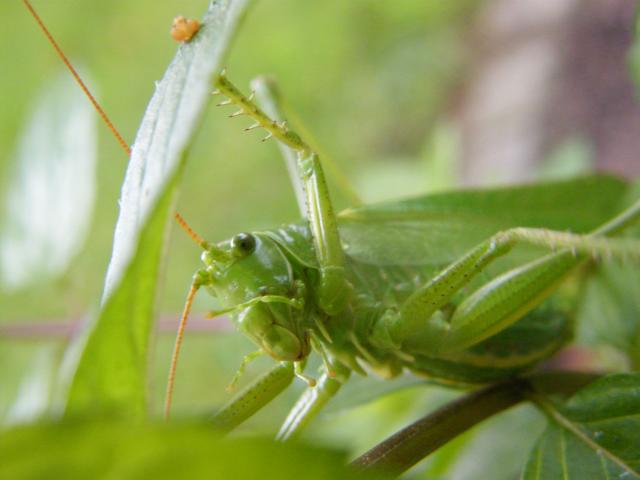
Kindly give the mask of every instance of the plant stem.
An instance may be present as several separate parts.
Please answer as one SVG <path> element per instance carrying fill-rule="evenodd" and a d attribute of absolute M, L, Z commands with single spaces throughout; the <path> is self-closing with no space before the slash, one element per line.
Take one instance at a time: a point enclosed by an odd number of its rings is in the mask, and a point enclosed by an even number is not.
<path fill-rule="evenodd" d="M 84 323 L 83 319 L 73 320 L 61 320 L 41 319 L 43 320 L 21 321 L 0 324 L 0 339 L 8 341 L 21 340 L 47 340 L 68 339 L 82 329 Z M 195 316 L 194 316 L 186 330 L 192 332 L 226 332 L 233 331 L 233 327 L 228 317 L 223 316 L 213 319 Z M 157 321 L 157 330 L 162 333 L 175 333 L 178 326 L 178 320 L 177 315 L 164 315 Z"/>
<path fill-rule="evenodd" d="M 352 466 L 360 470 L 382 470 L 399 475 L 452 439 L 486 419 L 527 399 L 532 392 L 544 394 L 571 394 L 596 379 L 600 375 L 571 372 L 545 372 L 511 380 L 479 389 L 440 408 L 394 434 L 352 462 Z"/>

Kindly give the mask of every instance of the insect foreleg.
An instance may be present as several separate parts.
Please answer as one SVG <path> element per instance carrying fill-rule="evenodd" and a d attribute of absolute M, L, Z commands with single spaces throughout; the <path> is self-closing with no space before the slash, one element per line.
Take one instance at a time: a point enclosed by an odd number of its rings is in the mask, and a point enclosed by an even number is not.
<path fill-rule="evenodd" d="M 233 391 L 237 384 L 244 374 L 247 366 L 250 363 L 260 356 L 265 355 L 265 351 L 260 350 L 252 352 L 244 357 L 238 370 L 232 379 L 230 383 L 227 388 L 228 391 Z"/>
<path fill-rule="evenodd" d="M 305 186 L 311 231 L 313 236 L 316 255 L 320 269 L 320 281 L 318 287 L 318 304 L 327 313 L 331 315 L 336 314 L 343 310 L 350 296 L 352 289 L 346 278 L 342 248 L 339 237 L 337 223 L 319 158 L 315 153 L 305 157 L 299 157 L 300 172 Z"/>
<path fill-rule="evenodd" d="M 272 81 L 263 77 L 259 77 L 251 81 L 251 86 L 255 91 L 259 103 L 270 117 L 282 124 L 285 120 L 284 116 L 280 108 L 279 96 L 276 88 Z M 302 218 L 306 218 L 307 212 L 304 187 L 298 174 L 297 167 L 297 151 L 285 144 L 279 141 L 279 149 L 285 161 L 300 213 Z"/>
<path fill-rule="evenodd" d="M 259 104 L 270 117 L 280 122 L 291 120 L 296 126 L 297 131 L 303 136 L 314 151 L 318 153 L 323 160 L 323 166 L 328 175 L 340 189 L 343 195 L 349 198 L 351 207 L 359 206 L 363 203 L 354 188 L 346 177 L 340 170 L 331 156 L 318 145 L 310 131 L 305 126 L 300 117 L 293 111 L 288 103 L 284 100 L 276 83 L 273 78 L 261 76 L 252 80 L 251 85 Z M 306 216 L 307 212 L 304 189 L 297 171 L 297 155 L 295 151 L 280 142 L 280 150 L 285 160 L 302 217 Z"/>
<path fill-rule="evenodd" d="M 284 390 L 290 384 L 294 377 L 294 368 L 292 363 L 288 362 L 282 362 L 260 377 L 240 392 L 218 411 L 213 418 L 213 422 L 215 426 L 225 431 L 231 431 L 266 405 Z"/>
<path fill-rule="evenodd" d="M 221 105 L 236 104 L 241 110 L 237 112 L 249 116 L 256 121 L 256 125 L 266 129 L 269 134 L 267 138 L 274 137 L 297 153 L 297 171 L 305 192 L 307 215 L 313 237 L 316 256 L 320 272 L 320 277 L 317 289 L 317 302 L 321 309 L 329 315 L 337 314 L 344 309 L 353 290 L 346 278 L 343 254 L 336 219 L 321 163 L 319 158 L 299 136 L 287 128 L 286 124 L 274 121 L 256 105 L 250 97 L 245 97 L 224 75 L 220 75 L 215 83 L 218 91 L 228 97 L 228 102 Z"/>
<path fill-rule="evenodd" d="M 348 379 L 350 375 L 350 370 L 338 365 L 333 365 L 330 373 L 323 372 L 318 381 L 315 387 L 308 387 L 296 403 L 283 424 L 277 436 L 278 440 L 287 440 L 298 434 L 324 407 L 328 402 L 339 390 Z"/>
<path fill-rule="evenodd" d="M 255 128 L 264 128 L 268 133 L 265 139 L 273 137 L 289 147 L 299 154 L 305 156 L 311 153 L 311 148 L 295 133 L 288 129 L 285 122 L 277 122 L 271 118 L 254 103 L 253 98 L 253 94 L 247 98 L 222 72 L 216 80 L 215 85 L 218 90 L 214 93 L 222 94 L 229 99 L 219 103 L 218 106 L 235 105 L 241 108 L 232 116 L 245 115 L 251 117 L 256 123 L 244 130 L 251 130 Z"/>

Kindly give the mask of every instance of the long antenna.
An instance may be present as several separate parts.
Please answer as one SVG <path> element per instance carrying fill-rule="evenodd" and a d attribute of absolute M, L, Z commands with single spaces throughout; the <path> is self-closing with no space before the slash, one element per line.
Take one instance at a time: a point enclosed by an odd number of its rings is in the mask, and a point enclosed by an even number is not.
<path fill-rule="evenodd" d="M 34 18 L 45 35 L 74 78 L 94 107 L 97 112 L 128 156 L 132 153 L 130 148 L 93 95 L 55 40 L 53 36 L 49 31 L 42 20 L 28 0 L 23 0 L 26 7 Z"/>
<path fill-rule="evenodd" d="M 188 317 L 194 297 L 199 287 L 198 283 L 194 281 L 191 286 L 187 296 L 183 312 L 180 320 L 170 366 L 165 401 L 165 409 L 164 413 L 165 419 L 169 418 L 172 401 L 174 385 L 178 359 L 183 339 Z"/>
<path fill-rule="evenodd" d="M 82 79 L 52 35 L 32 5 L 29 0 L 23 0 L 23 2 L 30 13 L 36 21 L 43 32 L 55 50 L 78 84 L 92 104 L 95 109 L 127 155 L 131 156 L 131 149 L 110 119 L 104 110 L 92 94 Z M 180 214 L 176 212 L 175 216 L 177 221 L 198 244 L 204 248 L 207 248 L 207 243 L 198 235 L 193 230 L 186 222 Z"/>
<path fill-rule="evenodd" d="M 199 235 L 193 230 L 182 216 L 176 211 L 174 215 L 177 222 L 194 241 L 205 250 L 209 248 L 209 244 Z"/>
<path fill-rule="evenodd" d="M 23 2 L 59 56 L 106 125 L 112 133 L 127 156 L 131 156 L 131 149 L 86 85 L 61 48 L 55 40 L 34 8 L 28 0 L 23 0 Z M 169 416 L 171 406 L 177 363 L 190 309 L 199 285 L 194 281 L 191 285 L 180 321 L 170 367 L 165 404 L 165 419 Z M 203 248 L 209 248 L 208 243 L 191 228 L 180 214 L 176 212 L 175 217 L 177 221 L 188 234 L 195 241 Z"/>

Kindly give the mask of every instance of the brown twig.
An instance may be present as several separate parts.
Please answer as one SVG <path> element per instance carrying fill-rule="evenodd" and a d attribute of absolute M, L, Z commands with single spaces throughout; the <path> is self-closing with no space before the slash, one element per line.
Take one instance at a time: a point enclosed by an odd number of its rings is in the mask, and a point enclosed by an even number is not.
<path fill-rule="evenodd" d="M 69 320 L 38 322 L 31 321 L 27 322 L 17 322 L 0 324 L 0 338 L 7 339 L 15 339 L 36 340 L 56 338 L 69 338 L 82 328 L 84 321 L 81 319 L 69 321 Z M 204 317 L 196 317 L 191 320 L 187 330 L 191 332 L 224 332 L 231 331 L 232 327 L 228 318 L 223 316 L 212 319 Z M 178 326 L 178 316 L 167 316 L 160 317 L 158 324 L 158 331 L 164 333 L 175 333 Z"/>
<path fill-rule="evenodd" d="M 532 392 L 538 392 L 546 394 L 571 394 L 596 379 L 600 375 L 570 372 L 545 372 L 534 374 L 528 377 L 518 378 L 481 388 L 450 403 L 429 414 L 394 434 L 352 462 L 352 466 L 360 470 L 381 470 L 399 474 L 407 470 L 454 438 L 486 419 L 527 399 Z"/>

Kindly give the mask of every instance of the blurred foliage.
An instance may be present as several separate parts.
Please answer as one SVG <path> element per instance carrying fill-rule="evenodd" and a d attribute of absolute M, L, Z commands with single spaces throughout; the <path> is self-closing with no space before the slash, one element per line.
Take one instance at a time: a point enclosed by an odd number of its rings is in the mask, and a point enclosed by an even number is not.
<path fill-rule="evenodd" d="M 21 136 L 11 172 L 4 208 L 3 222 L 0 226 L 0 289 L 11 291 L 30 288 L 64 273 L 78 251 L 84 244 L 92 217 L 95 192 L 96 130 L 97 119 L 91 105 L 66 72 L 44 86 L 44 91 L 36 98 L 35 107 Z"/>
<path fill-rule="evenodd" d="M 285 445 L 262 439 L 245 439 L 223 440 L 207 426 L 194 424 L 138 426 L 114 422 L 78 422 L 17 428 L 0 436 L 0 477 L 17 479 L 36 478 L 52 478 L 81 479 L 92 478 L 119 479 L 229 478 L 236 480 L 303 478 L 307 479 L 350 478 L 388 478 L 381 475 L 360 475 L 346 468 L 344 454 L 337 451 L 290 443 Z"/>

